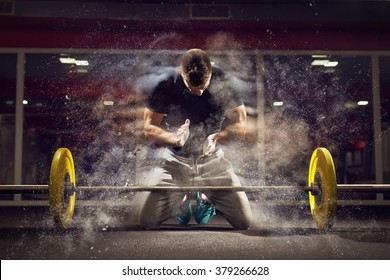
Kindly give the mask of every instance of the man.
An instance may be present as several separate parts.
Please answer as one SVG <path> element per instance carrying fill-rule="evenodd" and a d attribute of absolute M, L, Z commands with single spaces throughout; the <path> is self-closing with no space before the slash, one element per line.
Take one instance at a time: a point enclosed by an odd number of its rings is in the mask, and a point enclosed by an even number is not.
<path fill-rule="evenodd" d="M 158 145 L 166 148 L 161 156 L 162 160 L 156 168 L 142 179 L 143 183 L 150 185 L 168 186 L 172 185 L 217 186 L 240 186 L 239 179 L 234 173 L 231 163 L 224 156 L 220 144 L 226 141 L 243 139 L 245 135 L 246 109 L 239 95 L 234 89 L 234 82 L 232 77 L 220 68 L 211 65 L 208 55 L 202 49 L 192 49 L 183 54 L 181 59 L 180 68 L 167 70 L 159 74 L 157 84 L 150 92 L 144 112 L 144 135 Z M 247 196 L 244 192 L 234 191 L 214 192 L 210 191 L 206 194 L 198 193 L 194 216 L 198 223 L 204 224 L 215 214 L 214 206 L 235 229 L 248 229 L 250 225 L 252 214 Z M 148 196 L 141 212 L 140 221 L 142 227 L 149 228 L 158 228 L 162 222 L 168 219 L 176 202 L 172 193 L 152 191 Z M 185 194 L 176 216 L 179 224 L 187 224 L 191 216 L 190 194 Z"/>

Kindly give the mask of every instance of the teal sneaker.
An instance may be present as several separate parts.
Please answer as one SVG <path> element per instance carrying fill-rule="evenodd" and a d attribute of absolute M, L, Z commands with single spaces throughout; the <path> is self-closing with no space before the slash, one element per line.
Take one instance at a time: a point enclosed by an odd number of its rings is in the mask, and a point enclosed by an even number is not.
<path fill-rule="evenodd" d="M 192 209 L 190 201 L 190 194 L 188 193 L 186 193 L 181 203 L 177 212 L 176 213 L 176 219 L 179 225 L 187 225 L 191 219 L 192 215 Z"/>
<path fill-rule="evenodd" d="M 210 218 L 212 218 L 216 215 L 215 210 L 215 206 L 210 202 L 205 194 L 198 192 L 197 195 L 197 203 L 195 207 L 195 211 L 194 214 L 195 219 L 198 224 L 206 224 L 209 222 Z"/>

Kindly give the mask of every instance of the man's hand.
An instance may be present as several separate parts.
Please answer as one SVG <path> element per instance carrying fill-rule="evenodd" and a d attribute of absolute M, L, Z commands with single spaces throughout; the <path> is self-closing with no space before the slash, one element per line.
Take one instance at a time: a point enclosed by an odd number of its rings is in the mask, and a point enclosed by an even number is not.
<path fill-rule="evenodd" d="M 203 156 L 206 157 L 210 156 L 216 152 L 217 148 L 218 137 L 218 133 L 215 133 L 208 136 L 203 145 Z"/>
<path fill-rule="evenodd" d="M 189 130 L 190 120 L 188 119 L 186 119 L 185 123 L 178 129 L 176 133 L 177 139 L 176 145 L 179 147 L 183 147 L 187 140 L 188 140 L 189 136 Z"/>

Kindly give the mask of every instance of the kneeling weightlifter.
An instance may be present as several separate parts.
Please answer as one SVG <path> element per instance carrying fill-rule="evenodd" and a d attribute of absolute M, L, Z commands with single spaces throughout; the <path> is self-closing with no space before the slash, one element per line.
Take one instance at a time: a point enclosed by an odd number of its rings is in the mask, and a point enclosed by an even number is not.
<path fill-rule="evenodd" d="M 231 164 L 224 156 L 220 143 L 224 141 L 241 139 L 245 136 L 246 110 L 240 95 L 234 90 L 232 77 L 222 69 L 216 66 L 212 66 L 208 55 L 202 49 L 191 49 L 183 54 L 179 68 L 165 68 L 156 78 L 156 84 L 148 95 L 146 107 L 144 111 L 144 135 L 158 145 L 164 147 L 158 166 L 154 166 L 152 172 L 145 173 L 141 178 L 141 184 L 147 185 L 164 186 L 241 186 L 240 181 L 234 172 Z M 176 217 L 179 224 L 188 224 L 193 214 L 197 223 L 206 224 L 215 214 L 215 210 L 219 211 L 235 229 L 248 229 L 251 222 L 252 214 L 248 199 L 244 191 L 226 191 L 196 193 L 197 203 L 193 212 L 190 203 L 190 194 L 186 193 L 176 213 Z M 171 192 L 151 191 L 146 200 L 141 212 L 140 225 L 146 228 L 158 228 L 162 222 L 169 218 L 173 209 L 177 206 L 177 194 Z"/>

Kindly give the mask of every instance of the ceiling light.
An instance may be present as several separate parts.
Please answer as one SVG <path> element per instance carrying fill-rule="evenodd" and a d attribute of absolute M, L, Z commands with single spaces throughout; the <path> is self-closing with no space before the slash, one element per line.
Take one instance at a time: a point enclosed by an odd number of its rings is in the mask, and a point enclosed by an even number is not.
<path fill-rule="evenodd" d="M 23 100 L 23 104 L 26 105 L 28 104 L 28 101 L 27 100 Z"/>
<path fill-rule="evenodd" d="M 273 101 L 273 106 L 276 107 L 284 106 L 282 105 L 285 104 L 281 101 L 275 101 L 274 103 Z"/>
<path fill-rule="evenodd" d="M 90 63 L 86 60 L 75 60 L 75 64 L 79 66 L 88 66 L 89 64 Z"/>
<path fill-rule="evenodd" d="M 327 63 L 329 63 L 329 60 L 316 60 L 312 61 L 311 65 L 314 66 L 323 66 Z"/>
<path fill-rule="evenodd" d="M 90 63 L 86 60 L 78 60 L 74 58 L 66 57 L 62 57 L 58 59 L 60 60 L 60 62 L 64 64 L 76 64 L 78 66 L 88 66 L 89 64 Z"/>
<path fill-rule="evenodd" d="M 327 55 L 319 54 L 314 54 L 310 56 L 313 58 L 327 58 L 328 56 Z"/>
<path fill-rule="evenodd" d="M 88 70 L 86 69 L 77 69 L 76 72 L 79 73 L 88 73 Z"/>
<path fill-rule="evenodd" d="M 323 73 L 327 74 L 331 74 L 335 72 L 335 68 L 325 68 L 323 71 Z"/>
<path fill-rule="evenodd" d="M 338 65 L 338 62 L 336 61 L 329 61 L 325 63 L 324 66 L 327 67 L 334 67 Z"/>
<path fill-rule="evenodd" d="M 360 106 L 365 106 L 369 104 L 369 102 L 367 101 L 359 101 L 356 103 Z"/>
<path fill-rule="evenodd" d="M 314 66 L 321 66 L 330 67 L 334 67 L 338 65 L 338 62 L 336 61 L 330 61 L 326 59 L 325 61 L 325 59 L 321 60 L 322 59 L 318 60 L 317 59 L 313 61 L 312 61 L 311 65 Z"/>
<path fill-rule="evenodd" d="M 68 58 L 70 57 L 66 58 L 63 57 L 59 59 L 61 63 L 66 64 L 75 64 L 76 60 L 77 59 L 72 58 Z"/>
<path fill-rule="evenodd" d="M 113 103 L 115 102 L 111 101 L 106 100 L 108 101 L 103 101 L 103 104 L 106 106 L 112 106 L 115 104 Z"/>

